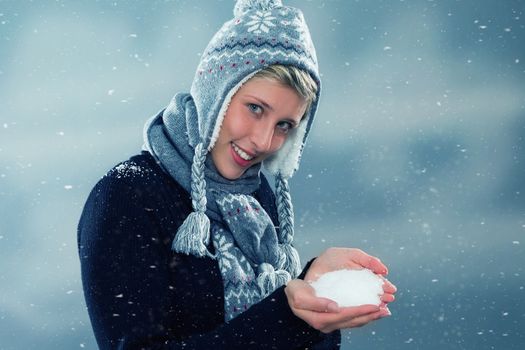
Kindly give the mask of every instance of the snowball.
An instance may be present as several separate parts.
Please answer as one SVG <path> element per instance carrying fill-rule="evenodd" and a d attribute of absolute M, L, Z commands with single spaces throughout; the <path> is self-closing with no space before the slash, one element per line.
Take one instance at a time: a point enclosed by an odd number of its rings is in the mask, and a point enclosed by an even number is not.
<path fill-rule="evenodd" d="M 322 297 L 330 299 L 336 302 L 343 307 L 364 305 L 367 304 L 379 305 L 381 302 L 380 297 L 383 293 L 382 285 L 384 280 L 367 268 L 361 270 L 340 270 L 327 273 L 322 275 L 318 280 L 311 283 L 318 297 Z"/>

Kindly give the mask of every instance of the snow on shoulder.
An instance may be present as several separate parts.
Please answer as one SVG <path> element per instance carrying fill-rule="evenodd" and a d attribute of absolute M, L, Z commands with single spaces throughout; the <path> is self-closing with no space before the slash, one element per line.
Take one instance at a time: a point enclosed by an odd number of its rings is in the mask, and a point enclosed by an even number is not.
<path fill-rule="evenodd" d="M 382 285 L 384 280 L 367 268 L 359 270 L 340 270 L 331 272 L 324 274 L 316 281 L 310 282 L 315 291 L 317 296 L 327 298 L 337 302 L 339 306 L 344 307 L 364 305 L 367 304 L 379 305 L 381 302 L 380 297 L 383 293 Z"/>
<path fill-rule="evenodd" d="M 138 164 L 132 161 L 126 161 L 121 163 L 109 171 L 105 176 L 113 176 L 120 179 L 121 178 L 139 177 L 143 177 L 150 172 L 150 169 L 145 168 Z"/>

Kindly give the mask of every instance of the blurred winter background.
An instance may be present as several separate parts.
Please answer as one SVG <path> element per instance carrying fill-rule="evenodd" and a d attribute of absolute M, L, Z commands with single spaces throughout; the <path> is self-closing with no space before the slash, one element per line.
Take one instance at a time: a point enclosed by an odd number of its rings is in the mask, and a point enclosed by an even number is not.
<path fill-rule="evenodd" d="M 372 325 L 343 333 L 343 349 L 525 349 L 525 2 L 520 0 L 352 1 L 289 0 L 285 3 L 302 8 L 312 31 L 324 77 L 324 92 L 318 117 L 300 169 L 292 181 L 297 227 L 296 242 L 305 261 L 330 246 L 355 246 L 378 256 L 390 267 L 390 278 L 399 288 L 397 301 L 391 306 L 393 316 Z M 76 225 L 84 202 L 92 186 L 111 166 L 141 150 L 142 124 L 178 91 L 188 90 L 201 52 L 220 25 L 231 17 L 233 1 L 1 1 L 0 6 L 0 349 L 96 349 L 83 299 L 76 246 Z"/>

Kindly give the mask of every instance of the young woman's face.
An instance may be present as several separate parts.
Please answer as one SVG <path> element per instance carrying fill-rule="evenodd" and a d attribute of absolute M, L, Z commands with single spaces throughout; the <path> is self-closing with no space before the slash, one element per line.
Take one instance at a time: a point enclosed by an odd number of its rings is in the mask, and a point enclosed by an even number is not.
<path fill-rule="evenodd" d="M 289 130 L 298 126 L 306 108 L 306 103 L 303 98 L 298 95 L 296 91 L 273 80 L 258 78 L 253 78 L 246 82 L 236 93 L 231 100 L 223 121 L 218 138 L 211 152 L 212 158 L 217 169 L 222 176 L 231 180 L 239 178 L 249 167 L 262 161 L 279 150 L 285 141 Z"/>

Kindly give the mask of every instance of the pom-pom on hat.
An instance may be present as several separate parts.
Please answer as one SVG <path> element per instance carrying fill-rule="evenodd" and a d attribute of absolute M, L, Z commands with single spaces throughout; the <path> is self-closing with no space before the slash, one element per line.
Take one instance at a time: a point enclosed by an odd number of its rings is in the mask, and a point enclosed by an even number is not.
<path fill-rule="evenodd" d="M 293 175 L 299 164 L 299 160 L 317 108 L 320 92 L 320 80 L 315 49 L 301 10 L 292 7 L 284 6 L 280 0 L 237 0 L 234 9 L 234 18 L 226 22 L 213 37 L 203 53 L 190 90 L 198 118 L 186 120 L 190 146 L 195 150 L 192 168 L 191 193 L 194 212 L 189 215 L 179 230 L 172 245 L 175 251 L 202 256 L 206 253 L 203 243 L 209 242 L 209 219 L 205 216 L 206 204 L 206 182 L 202 175 L 207 154 L 212 150 L 218 137 L 223 120 L 232 98 L 242 85 L 259 71 L 269 66 L 277 64 L 294 66 L 309 73 L 318 85 L 317 95 L 298 127 L 290 131 L 285 142 L 280 150 L 265 160 L 263 166 L 276 178 L 276 198 L 280 225 L 279 236 L 291 261 L 289 271 L 298 271 L 299 266 L 297 253 L 290 245 L 293 238 L 293 212 L 287 179 Z M 196 237 L 200 244 L 195 245 Z"/>
<path fill-rule="evenodd" d="M 280 0 L 265 0 L 267 1 L 259 0 L 245 0 L 243 1 L 237 1 L 233 11 L 235 17 L 240 17 L 249 11 L 256 10 L 262 11 L 266 11 L 270 10 L 274 8 L 283 6 L 282 1 Z"/>

